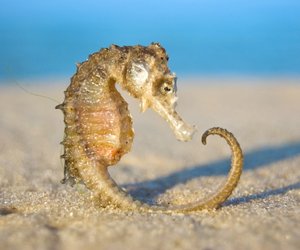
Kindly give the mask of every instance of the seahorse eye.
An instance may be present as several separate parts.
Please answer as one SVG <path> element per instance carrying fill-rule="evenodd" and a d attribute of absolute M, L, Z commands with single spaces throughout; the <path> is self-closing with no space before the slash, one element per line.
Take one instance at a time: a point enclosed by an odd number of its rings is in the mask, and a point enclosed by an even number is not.
<path fill-rule="evenodd" d="M 173 92 L 173 88 L 172 85 L 168 84 L 169 83 L 164 82 L 161 87 L 161 93 L 164 94 L 168 94 Z"/>
<path fill-rule="evenodd" d="M 166 87 L 163 89 L 167 92 L 171 91 L 171 88 L 167 87 Z"/>

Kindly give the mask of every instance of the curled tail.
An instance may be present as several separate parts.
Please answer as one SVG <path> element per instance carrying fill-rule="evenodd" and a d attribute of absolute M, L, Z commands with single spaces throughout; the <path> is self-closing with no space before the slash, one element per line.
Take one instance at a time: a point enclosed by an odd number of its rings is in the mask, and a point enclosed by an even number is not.
<path fill-rule="evenodd" d="M 101 198 L 101 203 L 109 204 L 124 209 L 134 210 L 139 209 L 147 212 L 152 211 L 175 212 L 186 212 L 207 209 L 216 209 L 230 196 L 237 185 L 241 175 L 243 166 L 243 155 L 239 144 L 233 134 L 222 128 L 215 127 L 208 130 L 202 135 L 202 143 L 206 145 L 206 140 L 209 135 L 218 135 L 224 138 L 230 146 L 232 153 L 231 168 L 226 181 L 213 195 L 203 200 L 188 204 L 168 207 L 156 206 L 150 206 L 146 204 L 143 204 L 139 201 L 134 200 L 130 195 L 121 190 L 111 178 L 106 168 L 86 168 L 83 175 L 85 175 L 83 179 L 93 180 L 94 184 L 92 190 L 97 194 L 96 197 Z"/>
<path fill-rule="evenodd" d="M 215 209 L 221 206 L 222 203 L 226 201 L 233 191 L 237 185 L 241 175 L 243 167 L 243 154 L 240 146 L 237 140 L 234 135 L 225 129 L 217 127 L 209 129 L 202 135 L 202 143 L 206 146 L 206 140 L 209 135 L 218 135 L 224 138 L 230 147 L 232 152 L 231 164 L 231 168 L 229 172 L 228 176 L 225 182 L 214 194 L 207 198 L 203 200 L 194 203 L 172 208 L 167 210 L 184 212 L 201 210 L 206 209 Z"/>
<path fill-rule="evenodd" d="M 184 211 L 191 211 L 205 209 L 214 209 L 219 207 L 222 203 L 226 201 L 233 191 L 237 185 L 241 175 L 243 167 L 243 154 L 240 146 L 237 140 L 232 133 L 224 129 L 218 127 L 214 127 L 206 131 L 202 136 L 202 143 L 206 146 L 206 140 L 209 135 L 218 135 L 224 138 L 230 147 L 232 152 L 231 164 L 231 168 L 229 172 L 228 176 L 225 182 L 216 192 L 216 193 L 200 202 L 193 205 L 187 205 Z"/>

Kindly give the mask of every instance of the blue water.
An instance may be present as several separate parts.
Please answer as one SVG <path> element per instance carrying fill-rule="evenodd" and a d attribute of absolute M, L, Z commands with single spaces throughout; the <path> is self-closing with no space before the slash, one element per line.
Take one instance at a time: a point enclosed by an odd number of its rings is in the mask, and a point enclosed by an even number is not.
<path fill-rule="evenodd" d="M 75 69 L 75 63 L 85 60 L 89 54 L 113 43 L 120 45 L 131 45 L 138 44 L 147 45 L 153 41 L 159 41 L 167 50 L 170 57 L 170 68 L 179 75 L 191 75 L 195 76 L 208 75 L 216 75 L 293 76 L 300 76 L 300 0 L 294 0 L 197 0 L 164 0 L 141 1 L 135 0 L 120 0 L 98 1 L 94 0 L 66 1 L 54 0 L 48 1 L 26 0 L 1 0 L 0 5 L 0 78 L 12 78 L 21 79 L 39 77 L 71 76 Z"/>

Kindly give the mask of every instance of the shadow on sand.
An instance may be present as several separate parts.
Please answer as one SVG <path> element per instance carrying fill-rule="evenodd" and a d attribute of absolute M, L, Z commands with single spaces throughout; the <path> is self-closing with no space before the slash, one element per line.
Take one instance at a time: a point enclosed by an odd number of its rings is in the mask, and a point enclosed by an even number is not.
<path fill-rule="evenodd" d="M 270 190 L 255 194 L 244 196 L 236 198 L 230 199 L 224 203 L 224 206 L 235 205 L 251 202 L 253 200 L 265 199 L 266 198 L 271 196 L 282 195 L 286 193 L 290 190 L 300 189 L 300 182 L 299 182 L 279 188 L 274 189 Z"/>
<path fill-rule="evenodd" d="M 230 165 L 230 158 L 229 158 L 203 165 L 199 165 L 187 168 L 176 172 L 169 175 L 157 178 L 157 179 L 145 181 L 133 184 L 126 184 L 124 186 L 132 196 L 142 200 L 144 200 L 145 196 L 150 200 L 157 198 L 157 196 L 163 193 L 167 190 L 179 184 L 183 184 L 195 178 L 209 176 L 226 176 L 228 173 L 228 169 Z M 291 143 L 277 146 L 269 146 L 253 150 L 249 152 L 244 152 L 244 171 L 249 171 L 261 168 L 267 167 L 274 163 L 292 158 L 300 155 L 300 142 Z M 223 205 L 234 205 L 247 202 L 256 199 L 263 199 L 267 197 L 286 193 L 288 190 L 300 188 L 300 182 L 283 187 L 271 190 L 260 193 L 236 198 L 230 199 Z"/>

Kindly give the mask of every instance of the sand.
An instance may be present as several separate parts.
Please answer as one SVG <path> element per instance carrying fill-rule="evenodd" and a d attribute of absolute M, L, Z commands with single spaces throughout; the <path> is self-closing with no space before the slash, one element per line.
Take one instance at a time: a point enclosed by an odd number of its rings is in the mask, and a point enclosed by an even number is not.
<path fill-rule="evenodd" d="M 63 116 L 61 112 L 54 109 L 56 103 L 46 99 L 27 94 L 16 86 L 0 86 L 0 250 L 29 249 L 133 249 L 300 249 L 300 81 L 291 79 L 198 79 L 184 81 L 179 79 L 179 98 L 178 111 L 190 123 L 197 125 L 198 131 L 193 141 L 187 143 L 177 142 L 168 126 L 160 117 L 150 110 L 143 114 L 139 114 L 137 102 L 127 96 L 133 116 L 136 135 L 132 151 L 122 159 L 118 165 L 111 168 L 110 172 L 118 183 L 128 190 L 134 197 L 149 203 L 172 204 L 181 204 L 204 197 L 214 191 L 226 176 L 229 166 L 230 150 L 223 140 L 215 136 L 208 138 L 208 146 L 203 146 L 200 141 L 201 134 L 207 129 L 214 126 L 221 126 L 233 132 L 239 140 L 245 155 L 245 169 L 238 187 L 226 203 L 217 211 L 202 211 L 185 214 L 175 214 L 128 212 L 109 208 L 99 208 L 90 200 L 90 192 L 81 185 L 70 187 L 59 183 L 63 176 L 63 167 L 59 157 L 62 149 L 59 144 L 63 136 Z M 63 90 L 68 85 L 68 81 L 47 80 L 30 85 L 24 82 L 26 89 L 63 101 Z"/>

